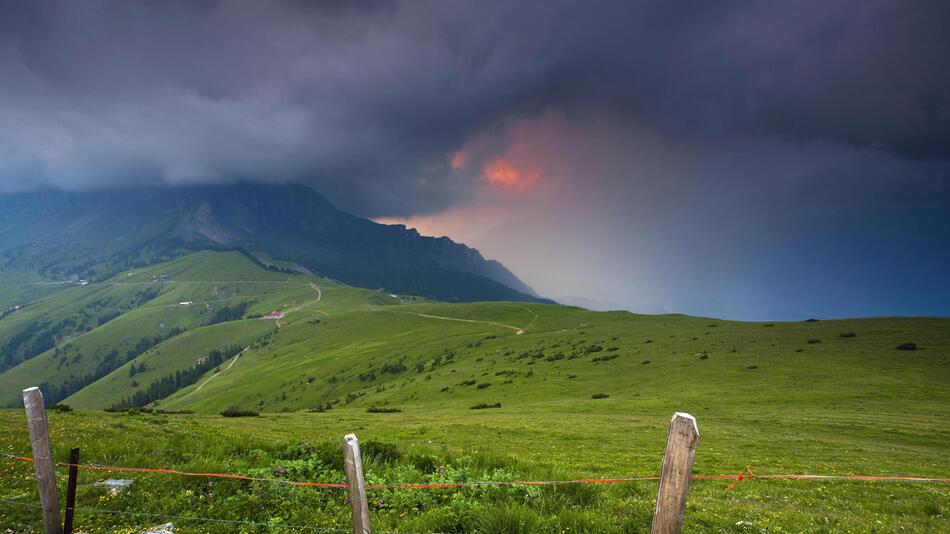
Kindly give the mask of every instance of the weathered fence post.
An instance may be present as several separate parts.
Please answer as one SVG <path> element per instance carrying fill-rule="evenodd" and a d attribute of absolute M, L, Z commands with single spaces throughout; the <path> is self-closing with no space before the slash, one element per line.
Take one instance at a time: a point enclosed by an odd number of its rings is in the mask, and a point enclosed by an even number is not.
<path fill-rule="evenodd" d="M 354 434 L 349 434 L 344 437 L 343 449 L 344 459 L 344 466 L 347 482 L 347 488 L 351 509 L 353 530 L 353 534 L 372 534 L 366 490 L 358 439 Z"/>
<path fill-rule="evenodd" d="M 651 534 L 676 534 L 680 532 L 688 493 L 695 450 L 699 436 L 695 418 L 689 414 L 676 412 L 673 416 L 670 424 L 665 454 L 662 464 L 659 487 Z"/>
<path fill-rule="evenodd" d="M 73 522 L 75 506 L 75 501 L 78 472 L 79 454 L 80 448 L 72 448 L 70 454 L 67 491 L 67 497 L 65 513 L 64 529 L 64 534 L 72 534 L 73 530 Z"/>
<path fill-rule="evenodd" d="M 51 456 L 48 432 L 48 427 L 43 396 L 39 388 L 34 387 L 23 390 L 23 397 L 30 435 L 37 483 L 40 497 L 45 528 L 47 534 L 62 534 L 62 525 L 60 517 L 59 502 L 55 479 L 54 464 Z"/>

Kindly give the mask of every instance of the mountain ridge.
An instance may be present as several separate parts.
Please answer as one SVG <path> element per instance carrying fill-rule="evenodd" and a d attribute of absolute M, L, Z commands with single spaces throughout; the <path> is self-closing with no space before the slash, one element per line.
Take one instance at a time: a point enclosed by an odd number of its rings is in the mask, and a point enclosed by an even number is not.
<path fill-rule="evenodd" d="M 509 300 L 546 302 L 498 261 L 485 259 L 478 250 L 444 237 L 432 239 L 402 225 L 383 225 L 338 209 L 317 191 L 301 184 L 277 185 L 241 182 L 235 184 L 171 187 L 147 187 L 78 192 L 47 190 L 0 196 L 0 268 L 34 268 L 45 280 L 73 276 L 83 278 L 104 278 L 118 272 L 205 248 L 255 250 L 274 258 L 294 262 L 318 274 L 357 286 L 411 294 L 449 301 Z"/>

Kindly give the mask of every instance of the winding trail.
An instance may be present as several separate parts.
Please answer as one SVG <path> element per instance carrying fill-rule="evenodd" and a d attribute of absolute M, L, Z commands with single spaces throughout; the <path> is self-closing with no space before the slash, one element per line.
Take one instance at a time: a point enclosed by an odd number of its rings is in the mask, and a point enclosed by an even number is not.
<path fill-rule="evenodd" d="M 535 312 L 526 307 L 520 305 L 520 309 L 522 309 L 533 315 L 533 319 L 522 329 L 523 331 L 528 329 L 532 327 L 538 319 L 538 314 Z"/>
<path fill-rule="evenodd" d="M 251 347 L 246 347 L 233 358 L 227 367 L 215 373 L 202 383 L 198 385 L 195 389 L 183 396 L 180 400 L 182 400 L 197 392 L 210 382 L 217 376 L 223 372 L 231 369 L 243 353 L 247 351 Z"/>
<path fill-rule="evenodd" d="M 322 297 L 322 293 L 320 287 L 313 283 L 309 283 L 311 288 L 316 291 L 316 299 L 312 301 L 302 304 L 290 309 L 289 309 L 284 313 L 288 313 L 298 311 L 303 308 L 310 305 L 315 304 L 321 301 Z"/>
<path fill-rule="evenodd" d="M 523 328 L 507 324 L 497 322 L 478 320 L 457 318 L 410 312 L 404 311 L 390 310 L 396 313 L 402 313 L 427 318 L 460 322 L 485 324 L 502 327 L 515 330 L 516 335 L 522 335 L 527 327 Z M 537 317 L 535 313 L 535 320 Z"/>
<path fill-rule="evenodd" d="M 206 385 L 223 372 L 231 369 L 236 363 L 242 354 L 251 348 L 246 346 L 242 351 L 237 354 L 224 369 L 213 374 L 206 380 L 197 386 L 196 388 L 179 399 L 182 400 L 199 391 Z M 310 287 L 316 291 L 316 296 L 315 300 L 307 302 L 288 310 L 284 313 L 288 313 L 300 310 L 304 307 L 321 301 L 322 297 L 322 293 L 319 287 L 315 284 L 311 282 Z M 281 322 L 279 319 L 276 324 L 279 329 L 282 325 Z"/>
<path fill-rule="evenodd" d="M 322 292 L 320 288 L 314 283 L 309 283 L 311 288 L 316 291 L 316 298 L 312 301 L 306 302 L 295 307 L 283 311 L 283 317 L 290 313 L 298 311 L 305 307 L 315 304 L 320 302 L 322 298 Z M 279 318 L 276 322 L 277 327 L 280 328 L 283 326 Z"/>

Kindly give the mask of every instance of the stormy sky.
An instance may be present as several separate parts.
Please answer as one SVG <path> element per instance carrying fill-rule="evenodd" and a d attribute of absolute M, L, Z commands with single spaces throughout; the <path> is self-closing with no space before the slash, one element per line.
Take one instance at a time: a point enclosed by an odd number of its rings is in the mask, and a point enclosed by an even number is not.
<path fill-rule="evenodd" d="M 588 305 L 748 319 L 894 315 L 950 315 L 950 48 L 948 2 L 904 0 L 606 2 L 417 0 L 408 2 L 5 2 L 0 5 L 0 192 L 56 187 L 70 190 L 151 184 L 173 185 L 251 180 L 310 183 L 343 209 L 381 221 L 406 223 L 432 235 L 450 235 L 500 260 L 546 297 L 583 297 Z"/>

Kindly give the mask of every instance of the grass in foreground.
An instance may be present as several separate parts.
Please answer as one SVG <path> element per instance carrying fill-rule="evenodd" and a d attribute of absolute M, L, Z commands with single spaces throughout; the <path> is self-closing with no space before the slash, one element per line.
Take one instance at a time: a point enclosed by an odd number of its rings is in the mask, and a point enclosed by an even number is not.
<path fill-rule="evenodd" d="M 344 433 L 355 431 L 362 440 L 368 484 L 492 480 L 537 480 L 650 475 L 658 473 L 669 414 L 645 414 L 613 409 L 601 414 L 565 413 L 555 416 L 502 409 L 461 414 L 447 412 L 369 414 L 350 409 L 316 414 L 267 414 L 249 419 L 202 415 L 103 414 L 94 412 L 50 413 L 55 458 L 65 459 L 70 446 L 81 446 L 84 463 L 146 467 L 166 467 L 197 472 L 228 472 L 264 478 L 343 482 L 339 443 Z M 927 416 L 884 413 L 862 418 L 851 412 L 811 416 L 795 412 L 766 422 L 747 413 L 718 410 L 698 416 L 701 435 L 694 472 L 698 474 L 736 473 L 750 464 L 760 473 L 905 474 L 946 477 L 947 430 L 926 436 Z M 936 532 L 950 529 L 948 486 L 936 484 L 748 480 L 727 491 L 728 481 L 694 481 L 686 515 L 685 532 Z M 488 487 L 441 490 L 377 490 L 370 493 L 374 525 L 379 531 L 432 532 L 647 532 L 657 487 L 655 481 L 597 485 Z M 170 475 L 81 471 L 78 506 L 119 511 L 261 522 L 271 527 L 215 524 L 175 518 L 176 529 L 183 532 L 267 532 L 288 524 L 347 529 L 349 518 L 342 490 L 292 487 L 269 483 L 189 478 Z M 77 527 L 90 533 L 139 528 L 165 522 L 159 517 L 79 512 Z M 24 417 L 18 410 L 0 412 L 0 441 L 6 454 L 28 454 L 29 444 Z M 31 466 L 21 464 L 2 472 L 3 498 L 36 502 Z M 41 527 L 37 510 L 0 503 L 0 524 L 27 531 Z M 129 491 L 113 496 L 95 483 L 111 477 L 135 479 Z M 889 421 L 891 437 L 884 440 L 878 432 L 882 421 Z"/>

